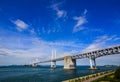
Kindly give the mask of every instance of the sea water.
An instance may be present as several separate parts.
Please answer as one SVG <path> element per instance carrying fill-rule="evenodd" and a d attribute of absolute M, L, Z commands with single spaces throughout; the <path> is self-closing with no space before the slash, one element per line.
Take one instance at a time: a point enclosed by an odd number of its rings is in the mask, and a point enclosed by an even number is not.
<path fill-rule="evenodd" d="M 64 71 L 63 66 L 57 66 L 57 68 L 55 69 L 50 69 L 50 66 L 39 66 L 35 67 L 25 66 L 4 66 L 0 67 L 0 82 L 61 82 L 61 81 L 70 79 L 82 76 L 91 74 L 105 71 L 109 70 L 113 70 L 117 68 L 116 66 L 109 67 L 99 66 L 97 67 L 101 69 L 99 70 L 93 70 L 95 71 L 91 70 L 92 71 L 88 70 L 89 66 L 77 66 L 77 69 L 75 70 L 65 70 Z"/>

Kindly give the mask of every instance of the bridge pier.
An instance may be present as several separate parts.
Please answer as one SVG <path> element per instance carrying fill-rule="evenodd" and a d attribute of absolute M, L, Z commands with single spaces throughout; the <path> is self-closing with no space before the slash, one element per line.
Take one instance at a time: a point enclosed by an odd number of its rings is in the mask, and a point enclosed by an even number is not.
<path fill-rule="evenodd" d="M 51 63 L 51 68 L 56 68 L 56 61 L 52 62 Z"/>
<path fill-rule="evenodd" d="M 96 66 L 96 62 L 95 58 L 91 58 L 90 56 L 89 60 L 90 58 L 90 68 L 88 69 L 93 70 L 97 70 L 98 68 Z M 94 63 L 94 67 L 93 65 Z"/>
<path fill-rule="evenodd" d="M 64 57 L 64 69 L 76 69 L 76 59 L 72 59 L 72 57 L 71 56 L 68 56 Z"/>
<path fill-rule="evenodd" d="M 37 63 L 33 63 L 32 66 L 33 67 L 35 67 L 39 65 Z"/>
<path fill-rule="evenodd" d="M 91 57 L 90 60 L 90 68 L 93 68 L 93 63 Z"/>

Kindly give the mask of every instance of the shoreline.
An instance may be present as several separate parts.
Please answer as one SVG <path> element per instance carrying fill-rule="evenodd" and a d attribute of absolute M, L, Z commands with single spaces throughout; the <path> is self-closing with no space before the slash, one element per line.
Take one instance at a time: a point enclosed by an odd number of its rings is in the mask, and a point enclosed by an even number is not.
<path fill-rule="evenodd" d="M 102 72 L 88 75 L 80 77 L 67 80 L 61 81 L 64 82 L 90 82 L 99 78 L 103 77 L 107 75 L 113 74 L 115 71 L 116 70 L 111 70 L 103 72 Z"/>

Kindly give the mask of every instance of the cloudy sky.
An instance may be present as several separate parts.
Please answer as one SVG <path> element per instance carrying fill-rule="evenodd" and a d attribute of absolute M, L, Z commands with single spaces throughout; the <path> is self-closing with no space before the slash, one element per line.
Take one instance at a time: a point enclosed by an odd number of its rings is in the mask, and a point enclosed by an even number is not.
<path fill-rule="evenodd" d="M 0 0 L 0 65 L 9 65 L 18 64 L 16 65 L 23 64 L 29 64 L 33 62 L 38 61 L 46 60 L 51 58 L 51 54 L 53 48 L 57 51 L 57 57 L 62 57 L 68 55 L 75 55 L 81 53 L 104 48 L 120 44 L 120 1 L 118 0 L 9 0 Z M 100 65 L 109 64 L 113 64 L 120 65 L 120 55 L 118 54 L 114 55 L 102 57 L 97 59 L 97 64 Z M 82 65 L 89 65 L 89 60 L 87 59 L 80 59 L 82 60 L 77 60 L 77 64 Z M 57 63 L 62 65 L 64 63 L 62 62 L 57 62 Z"/>

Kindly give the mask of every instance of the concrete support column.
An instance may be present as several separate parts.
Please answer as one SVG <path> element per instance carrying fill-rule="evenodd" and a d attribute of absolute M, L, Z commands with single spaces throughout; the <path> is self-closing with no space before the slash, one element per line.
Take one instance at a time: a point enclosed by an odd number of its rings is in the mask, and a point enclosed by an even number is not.
<path fill-rule="evenodd" d="M 90 57 L 90 67 L 92 70 L 93 66 L 92 59 Z"/>
<path fill-rule="evenodd" d="M 93 59 L 94 63 L 94 68 L 96 68 L 96 63 L 95 58 Z"/>
<path fill-rule="evenodd" d="M 91 58 L 90 56 L 89 60 L 90 58 L 90 68 L 88 69 L 93 70 L 98 70 L 97 66 L 96 68 L 96 63 L 95 58 Z M 93 66 L 94 63 L 94 68 Z"/>
<path fill-rule="evenodd" d="M 76 69 L 76 59 L 72 59 L 72 57 L 71 56 L 68 56 L 64 57 L 64 69 Z"/>

